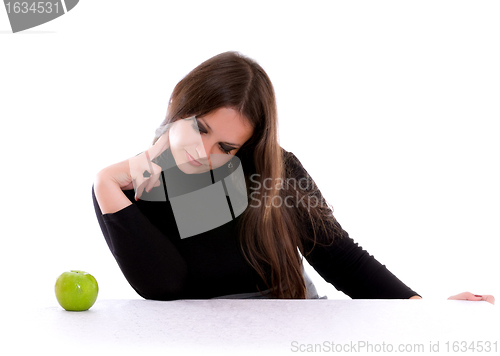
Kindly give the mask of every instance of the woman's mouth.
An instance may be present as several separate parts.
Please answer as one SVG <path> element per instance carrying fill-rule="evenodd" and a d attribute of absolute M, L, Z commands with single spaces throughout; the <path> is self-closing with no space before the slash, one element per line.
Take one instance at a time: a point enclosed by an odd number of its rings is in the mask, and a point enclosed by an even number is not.
<path fill-rule="evenodd" d="M 194 159 L 186 150 L 186 156 L 188 160 L 189 163 L 195 166 L 201 166 L 202 164 Z"/>

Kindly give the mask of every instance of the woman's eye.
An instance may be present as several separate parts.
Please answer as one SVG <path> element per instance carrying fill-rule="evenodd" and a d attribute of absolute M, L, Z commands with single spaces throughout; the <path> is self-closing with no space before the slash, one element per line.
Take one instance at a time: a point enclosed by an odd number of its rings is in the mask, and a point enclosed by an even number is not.
<path fill-rule="evenodd" d="M 221 144 L 219 144 L 219 145 L 221 149 L 224 153 L 228 154 L 235 148 L 229 147 L 227 147 Z"/>
<path fill-rule="evenodd" d="M 206 129 L 195 119 L 192 124 L 192 126 L 195 131 L 199 131 L 201 133 L 207 133 Z"/>
<path fill-rule="evenodd" d="M 195 131 L 206 134 L 207 133 L 208 133 L 205 127 L 195 118 L 193 121 L 191 126 L 192 126 Z M 231 151 L 235 149 L 234 147 L 226 146 L 220 143 L 219 142 L 219 146 L 222 152 L 223 151 L 225 154 L 229 154 Z"/>

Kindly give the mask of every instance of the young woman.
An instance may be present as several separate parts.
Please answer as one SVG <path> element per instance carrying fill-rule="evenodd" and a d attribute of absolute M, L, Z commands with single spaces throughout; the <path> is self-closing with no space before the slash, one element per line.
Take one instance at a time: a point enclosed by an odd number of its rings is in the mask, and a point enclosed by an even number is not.
<path fill-rule="evenodd" d="M 157 130 L 151 147 L 138 155 L 105 168 L 98 173 L 93 188 L 93 197 L 96 214 L 108 246 L 128 281 L 138 294 L 147 299 L 167 300 L 193 298 L 318 298 L 315 288 L 305 273 L 302 264 L 302 255 L 326 281 L 353 298 L 421 298 L 417 294 L 353 241 L 334 218 L 332 210 L 298 159 L 278 145 L 277 112 L 274 89 L 266 73 L 256 62 L 235 52 L 227 52 L 216 56 L 199 65 L 177 84 L 171 96 L 165 120 Z M 493 297 L 463 293 L 449 298 L 494 301 Z M 243 199 L 238 200 L 238 191 L 243 193 Z"/>

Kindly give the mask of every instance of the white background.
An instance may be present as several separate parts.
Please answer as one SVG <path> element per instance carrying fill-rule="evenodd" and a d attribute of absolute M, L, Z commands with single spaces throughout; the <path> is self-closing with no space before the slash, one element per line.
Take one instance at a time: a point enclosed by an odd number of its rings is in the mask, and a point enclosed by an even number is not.
<path fill-rule="evenodd" d="M 105 166 L 127 158 L 147 148 L 166 113 L 168 99 L 176 83 L 195 66 L 221 52 L 234 49 L 257 60 L 269 74 L 277 92 L 281 145 L 299 158 L 333 207 L 338 221 L 357 242 L 424 298 L 443 299 L 463 291 L 500 296 L 498 251 L 500 204 L 499 141 L 500 95 L 500 4 L 495 1 L 250 1 L 83 1 L 59 19 L 13 35 L 5 11 L 0 8 L 0 89 L 2 210 L 1 215 L 1 243 L 2 297 L 12 301 L 40 301 L 46 305 L 56 305 L 53 289 L 56 278 L 67 269 L 83 269 L 93 274 L 100 284 L 99 298 L 139 298 L 122 275 L 103 238 L 92 205 L 91 188 L 95 174 Z M 349 298 L 317 276 L 312 276 L 320 293 L 331 299 Z"/>

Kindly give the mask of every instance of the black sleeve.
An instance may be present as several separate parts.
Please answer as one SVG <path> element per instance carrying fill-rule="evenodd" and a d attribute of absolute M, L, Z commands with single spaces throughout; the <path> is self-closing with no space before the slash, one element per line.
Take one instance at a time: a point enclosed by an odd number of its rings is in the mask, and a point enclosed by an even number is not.
<path fill-rule="evenodd" d="M 354 299 L 406 299 L 418 294 L 409 288 L 383 265 L 354 241 L 331 214 L 327 226 L 335 226 L 335 232 L 326 233 L 319 227 L 313 229 L 310 221 L 306 223 L 308 237 L 303 239 L 305 258 L 320 275 L 337 289 Z M 305 179 L 309 182 L 309 186 L 316 186 L 313 180 L 293 153 L 289 152 L 287 162 L 292 167 L 291 171 L 296 179 Z M 315 196 L 326 206 L 326 201 L 318 190 Z M 315 231 L 318 243 L 314 244 L 310 238 Z"/>
<path fill-rule="evenodd" d="M 131 199 L 132 204 L 123 209 L 111 214 L 102 214 L 92 186 L 93 202 L 98 221 L 106 241 L 111 251 L 126 279 L 139 295 L 146 299 L 167 300 L 180 299 L 183 295 L 187 278 L 187 266 L 185 261 L 171 241 L 154 226 L 143 214 Z"/>
<path fill-rule="evenodd" d="M 331 246 L 315 245 L 311 253 L 305 257 L 307 260 L 322 277 L 336 288 L 354 299 L 407 299 L 418 294 L 409 288 L 382 264 L 349 237 L 346 231 L 342 236 L 337 236 Z"/>

